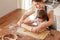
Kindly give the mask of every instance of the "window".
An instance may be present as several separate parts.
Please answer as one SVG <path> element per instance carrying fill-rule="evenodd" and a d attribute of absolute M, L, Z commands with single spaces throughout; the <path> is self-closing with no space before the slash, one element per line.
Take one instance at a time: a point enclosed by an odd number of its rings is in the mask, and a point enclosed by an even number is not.
<path fill-rule="evenodd" d="M 32 5 L 32 0 L 22 0 L 22 8 L 26 10 L 30 9 Z"/>

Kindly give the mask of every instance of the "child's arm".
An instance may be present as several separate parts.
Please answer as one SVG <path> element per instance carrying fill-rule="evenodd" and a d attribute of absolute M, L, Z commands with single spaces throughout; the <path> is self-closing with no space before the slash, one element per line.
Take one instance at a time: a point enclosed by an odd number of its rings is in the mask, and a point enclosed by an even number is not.
<path fill-rule="evenodd" d="M 27 20 L 23 22 L 25 23 L 23 24 L 30 25 L 35 22 L 33 21 L 35 20 L 28 20 L 30 21 Z"/>
<path fill-rule="evenodd" d="M 47 22 L 47 21 L 44 22 L 35 27 L 33 27 L 31 31 L 33 32 L 37 32 L 38 33 L 43 31 L 47 29 L 46 28 L 42 29 L 40 29 L 43 24 Z"/>

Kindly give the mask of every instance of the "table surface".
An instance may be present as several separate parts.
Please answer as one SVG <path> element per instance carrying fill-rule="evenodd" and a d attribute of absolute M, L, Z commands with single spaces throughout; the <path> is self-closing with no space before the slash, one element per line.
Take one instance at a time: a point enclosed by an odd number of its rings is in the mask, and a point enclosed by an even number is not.
<path fill-rule="evenodd" d="M 51 34 L 47 36 L 44 40 L 60 40 L 60 32 L 55 30 L 51 30 L 50 34 L 51 32 Z M 17 40 L 40 40 L 38 39 L 37 39 L 27 36 L 20 35 Z"/>
<path fill-rule="evenodd" d="M 60 40 L 60 32 L 55 30 L 51 30 L 50 35 L 49 35 L 43 40 Z M 17 40 L 38 40 L 40 39 L 36 39 L 32 37 L 28 36 L 26 36 L 19 34 Z M 1 31 L 0 32 L 0 36 L 4 34 L 4 35 L 10 33 L 8 29 L 3 29 L 3 31 Z M 2 34 L 1 35 L 2 32 L 4 33 Z"/>
<path fill-rule="evenodd" d="M 1 18 L 0 19 L 0 28 L 4 28 L 4 29 L 3 33 L 5 30 L 5 28 L 9 27 L 6 25 L 10 25 L 12 22 L 12 24 L 17 22 L 20 18 L 22 13 L 24 13 L 24 11 L 19 9 L 16 10 L 5 16 Z M 60 32 L 59 32 L 55 30 L 51 30 L 51 35 L 50 35 L 43 40 L 60 40 Z M 20 35 L 20 37 L 19 35 L 17 40 L 39 40 L 28 36 L 26 36 Z M 7 30 L 6 29 L 6 31 L 7 31 Z M 0 33 L 1 33 L 1 32 L 0 31 Z M 5 31 L 5 33 L 6 33 L 6 32 Z"/>

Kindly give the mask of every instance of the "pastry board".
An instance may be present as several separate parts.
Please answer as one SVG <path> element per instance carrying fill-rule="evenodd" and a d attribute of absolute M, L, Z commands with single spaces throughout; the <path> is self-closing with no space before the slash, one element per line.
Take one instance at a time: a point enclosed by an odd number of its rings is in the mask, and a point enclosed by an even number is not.
<path fill-rule="evenodd" d="M 39 33 L 35 33 L 28 31 L 31 29 L 27 29 L 32 27 L 27 27 L 26 26 L 27 25 L 22 25 L 25 26 L 24 28 L 21 28 L 23 29 L 18 32 L 21 34 L 26 35 L 34 38 L 41 39 L 45 39 L 46 37 L 46 35 L 47 37 L 50 32 L 49 30 L 46 30 L 38 34 Z M 27 28 L 25 30 L 25 27 Z"/>

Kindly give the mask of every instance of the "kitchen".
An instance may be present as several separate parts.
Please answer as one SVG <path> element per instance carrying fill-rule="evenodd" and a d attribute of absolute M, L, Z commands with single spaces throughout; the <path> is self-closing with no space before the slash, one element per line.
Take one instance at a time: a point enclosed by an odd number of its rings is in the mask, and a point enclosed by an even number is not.
<path fill-rule="evenodd" d="M 5 0 L 5 1 L 4 0 L 0 0 L 1 6 L 0 6 L 0 28 L 6 29 L 8 26 L 11 26 L 11 25 L 14 26 L 17 22 L 20 19 L 24 12 L 25 12 L 30 9 L 29 8 L 31 8 L 32 5 L 31 5 L 32 3 L 29 3 L 31 0 L 27 0 L 26 2 L 25 0 Z M 59 3 L 59 0 L 45 0 L 47 6 L 52 7 L 54 9 L 55 23 L 56 25 L 54 25 L 55 26 L 55 28 L 57 31 L 52 30 L 52 34 L 51 35 L 53 35 L 53 36 L 51 36 L 45 39 L 45 40 L 59 40 L 60 39 L 60 36 L 56 37 L 56 35 L 60 35 L 59 32 L 60 31 L 60 27 L 59 28 L 60 24 L 59 24 L 60 22 L 59 20 L 60 20 L 59 16 L 60 17 L 60 14 L 59 13 L 60 13 L 59 9 L 60 10 L 60 3 Z M 22 40 L 38 40 L 30 37 L 29 37 L 28 36 L 26 37 L 26 36 L 23 36 L 21 37 L 21 36 L 19 36 L 20 38 L 17 38 Z M 27 4 L 26 7 L 25 4 Z M 22 14 L 19 14 L 19 13 L 22 13 Z M 55 39 L 53 39 L 54 37 Z M 27 7 L 28 6 L 28 8 Z M 20 8 L 22 8 L 20 9 Z M 21 12 L 21 11 L 23 11 Z M 5 27 L 5 26 L 7 26 Z M 57 33 L 55 34 L 55 33 Z M 53 36 L 55 36 L 53 37 Z M 29 3 L 29 4 L 28 3 Z M 24 10 L 25 9 L 25 10 Z M 15 11 L 16 11 L 16 12 Z M 4 27 L 3 27 L 4 26 Z M 14 29 L 15 30 L 15 29 Z M 19 31 L 19 30 L 18 30 Z M 19 34 L 20 35 L 20 34 Z M 53 34 L 54 34 L 54 35 Z"/>

